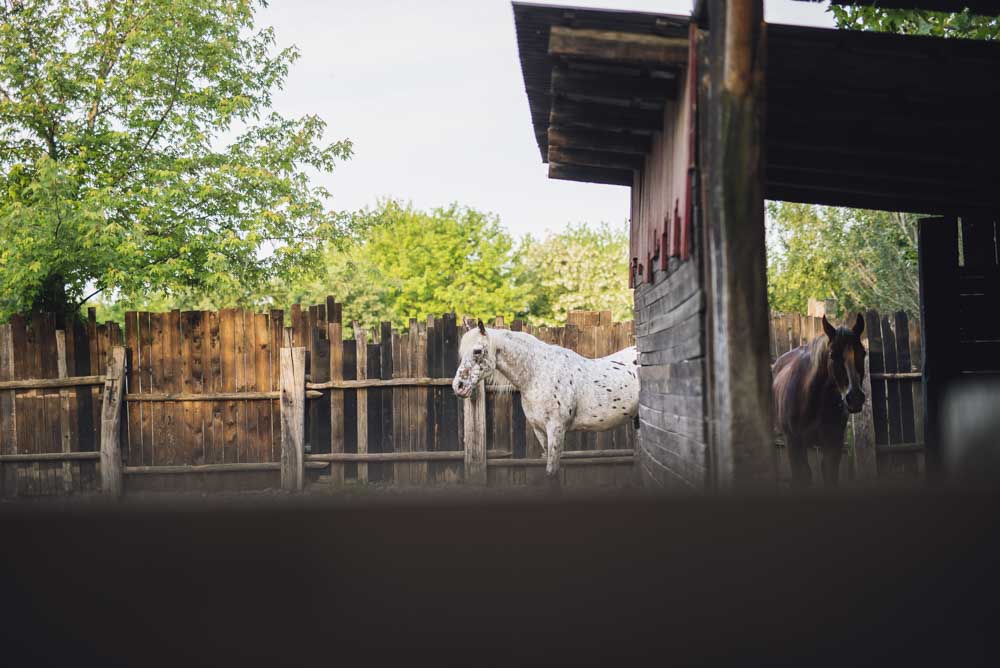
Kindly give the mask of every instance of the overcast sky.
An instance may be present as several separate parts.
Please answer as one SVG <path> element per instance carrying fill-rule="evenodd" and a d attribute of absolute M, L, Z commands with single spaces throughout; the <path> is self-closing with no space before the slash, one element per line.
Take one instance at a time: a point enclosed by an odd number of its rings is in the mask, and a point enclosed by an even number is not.
<path fill-rule="evenodd" d="M 519 64 L 511 3 L 507 0 L 350 0 L 272 0 L 271 6 L 259 13 L 259 24 L 274 26 L 279 47 L 297 45 L 301 57 L 292 67 L 285 88 L 274 97 L 276 111 L 289 115 L 317 114 L 328 123 L 327 140 L 349 138 L 354 142 L 355 157 L 316 180 L 331 191 L 335 209 L 355 209 L 372 204 L 380 197 L 395 197 L 425 209 L 457 202 L 500 215 L 502 224 L 515 235 L 560 229 L 570 222 L 606 222 L 624 226 L 628 216 L 628 188 L 549 179 L 535 142 Z M 834 25 L 826 5 L 783 0 L 765 0 L 765 18 L 770 22 L 822 26 Z M 635 10 L 688 15 L 692 0 L 571 0 L 544 4 Z"/>

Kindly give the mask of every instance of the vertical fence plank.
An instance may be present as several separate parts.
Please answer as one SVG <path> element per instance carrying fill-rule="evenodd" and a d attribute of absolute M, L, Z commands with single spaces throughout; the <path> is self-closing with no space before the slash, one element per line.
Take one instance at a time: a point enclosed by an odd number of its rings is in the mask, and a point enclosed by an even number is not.
<path fill-rule="evenodd" d="M 16 390 L 0 391 L 0 454 L 18 454 L 17 429 Z M 15 351 L 11 324 L 0 325 L 0 381 L 6 381 L 15 379 L 14 370 L 15 366 L 14 357 Z M 2 474 L 3 496 L 12 497 L 17 495 L 17 472 L 18 466 L 14 464 L 0 464 Z"/>
<path fill-rule="evenodd" d="M 151 361 L 152 347 L 151 316 L 149 312 L 139 312 L 138 317 L 138 334 L 139 356 L 138 384 L 136 391 L 140 393 L 148 393 L 150 389 L 152 373 Z M 153 465 L 152 442 L 152 416 L 153 404 L 145 402 L 139 402 L 134 409 L 139 415 L 140 441 L 140 460 L 143 465 Z"/>
<path fill-rule="evenodd" d="M 311 336 L 311 382 L 318 383 L 330 381 L 330 362 L 332 342 L 328 338 L 327 325 L 318 317 L 325 314 L 325 305 L 322 305 L 322 313 L 318 307 L 316 311 L 318 325 L 314 326 Z M 330 401 L 314 400 L 308 402 L 308 411 L 311 420 L 310 427 L 311 453 L 331 453 L 331 418 Z M 331 394 L 340 392 L 335 390 L 330 390 Z"/>
<path fill-rule="evenodd" d="M 408 437 L 408 426 L 405 401 L 408 387 L 393 387 L 392 392 L 392 417 L 393 425 L 392 430 L 394 452 L 411 452 Z M 405 367 L 406 361 L 406 351 L 407 335 L 393 330 L 391 336 L 392 378 L 406 378 L 409 370 Z M 394 478 L 397 483 L 404 485 L 411 485 L 409 462 L 398 462 L 394 468 Z"/>
<path fill-rule="evenodd" d="M 302 491 L 304 484 L 304 463 L 305 373 L 305 348 L 301 347 L 281 348 L 280 360 L 281 398 L 281 488 L 287 491 Z"/>
<path fill-rule="evenodd" d="M 427 413 L 427 438 L 429 451 L 438 451 L 442 449 L 440 439 L 441 399 L 440 388 L 431 386 L 428 390 Z M 428 329 L 427 348 L 427 364 L 429 377 L 441 377 L 441 320 L 429 316 L 427 325 Z M 440 482 L 443 476 L 442 471 L 443 464 L 439 462 L 429 462 L 429 477 L 434 482 Z"/>
<path fill-rule="evenodd" d="M 372 388 L 368 390 L 367 417 L 368 452 L 375 453 L 383 452 L 384 443 L 383 439 L 382 400 L 383 388 Z M 367 366 L 366 373 L 368 378 L 375 379 L 381 378 L 381 349 L 378 343 L 370 342 L 367 346 Z M 373 463 L 368 464 L 368 480 L 372 482 L 380 482 L 386 479 L 386 466 L 385 462 Z"/>
<path fill-rule="evenodd" d="M 247 389 L 248 372 L 247 365 L 247 333 L 246 310 L 241 308 L 235 311 L 235 348 L 234 352 L 235 372 L 235 391 L 244 393 Z M 248 425 L 249 400 L 236 401 L 237 459 L 241 462 L 258 463 L 257 455 Z"/>
<path fill-rule="evenodd" d="M 888 444 L 888 422 L 886 412 L 886 395 L 885 382 L 881 380 L 871 380 L 871 404 L 874 428 L 875 447 Z M 868 334 L 869 346 L 869 366 L 871 374 L 881 374 L 885 372 L 885 368 L 881 330 L 881 322 L 877 312 L 870 310 L 865 313 L 866 326 L 865 330 Z"/>
<path fill-rule="evenodd" d="M 126 393 L 138 393 L 139 377 L 140 352 L 138 326 L 138 312 L 128 310 L 125 314 L 126 372 Z M 142 465 L 142 442 L 140 418 L 138 405 L 129 405 L 127 401 L 124 408 L 125 416 L 123 427 L 126 431 L 128 447 L 125 456 L 128 465 Z"/>
<path fill-rule="evenodd" d="M 915 433 L 913 397 L 911 389 L 914 381 L 908 380 L 901 380 L 898 384 L 900 389 L 901 427 L 901 434 L 903 443 L 915 443 L 917 439 Z M 910 344 L 909 322 L 906 314 L 898 310 L 894 315 L 896 335 L 897 357 L 899 372 L 911 372 L 912 368 Z"/>
<path fill-rule="evenodd" d="M 122 461 L 120 446 L 121 411 L 124 388 L 124 375 L 125 353 L 124 347 L 115 346 L 111 352 L 111 362 L 107 367 L 102 406 L 101 435 L 101 456 L 100 463 L 102 492 L 107 495 L 116 498 L 121 496 L 123 490 Z"/>
<path fill-rule="evenodd" d="M 197 311 L 185 311 L 181 315 L 182 361 L 181 388 L 186 393 L 195 394 L 203 392 L 203 376 L 201 355 L 202 341 L 201 313 Z M 182 432 L 183 442 L 184 464 L 204 464 L 206 454 L 202 434 L 202 407 L 200 402 L 180 401 L 183 418 Z"/>
<path fill-rule="evenodd" d="M 60 401 L 59 419 L 61 438 L 61 452 L 66 453 L 72 452 L 72 424 L 70 410 L 70 389 L 64 388 L 59 391 Z M 56 337 L 58 378 L 68 378 L 67 356 L 65 330 L 56 330 Z M 62 474 L 63 492 L 69 495 L 73 490 L 73 470 L 72 463 L 68 461 L 62 463 Z"/>
<path fill-rule="evenodd" d="M 222 392 L 222 378 L 220 326 L 219 311 L 206 311 L 203 316 L 204 341 L 203 346 L 203 386 L 206 393 Z M 217 401 L 203 401 L 202 414 L 204 422 L 204 459 L 207 464 L 221 463 L 223 456 L 223 428 L 222 405 Z"/>
<path fill-rule="evenodd" d="M 269 315 L 269 339 L 270 353 L 269 357 L 270 391 L 280 391 L 280 350 L 282 346 L 282 342 L 284 323 L 284 311 L 272 308 Z M 271 447 L 271 456 L 269 461 L 280 461 L 281 430 L 280 423 L 280 400 L 269 401 L 270 407 L 272 432 Z"/>
<path fill-rule="evenodd" d="M 923 445 L 924 438 L 924 422 L 923 385 L 922 380 L 912 383 L 911 390 L 914 408 L 914 424 L 915 440 Z M 923 362 L 922 357 L 923 353 L 922 349 L 921 330 L 922 325 L 919 321 L 909 323 L 911 362 L 913 371 L 922 373 Z M 923 463 L 923 455 L 921 454 L 919 459 Z"/>
<path fill-rule="evenodd" d="M 261 313 L 250 313 L 253 323 L 252 375 L 249 379 L 252 383 L 251 389 L 255 391 L 268 391 L 270 387 L 270 376 L 269 361 L 270 349 L 268 315 Z M 265 462 L 273 461 L 272 456 L 272 435 L 270 401 L 266 400 L 259 400 L 254 402 L 252 411 L 255 417 L 256 442 L 258 450 L 257 455 L 258 461 Z"/>
<path fill-rule="evenodd" d="M 414 427 L 416 443 L 415 450 L 419 452 L 426 452 L 429 448 L 427 426 L 427 409 L 429 393 L 429 387 L 419 387 L 413 393 L 411 414 L 416 416 Z M 426 322 L 418 322 L 411 319 L 411 340 L 416 330 L 416 337 L 413 342 L 412 361 L 416 376 L 425 378 L 429 375 L 427 363 L 427 345 L 428 339 Z M 412 471 L 413 481 L 419 484 L 427 484 L 429 480 L 429 467 L 427 462 L 419 462 L 414 464 Z"/>
<path fill-rule="evenodd" d="M 220 314 L 220 344 L 222 392 L 235 392 L 237 379 L 236 372 L 237 363 L 236 356 L 236 311 L 232 309 L 221 309 Z M 222 406 L 223 446 L 223 463 L 234 463 L 239 461 L 238 420 L 238 412 L 237 401 L 224 401 Z"/>
<path fill-rule="evenodd" d="M 379 389 L 381 408 L 380 422 L 381 432 L 381 453 L 395 452 L 394 413 L 393 397 L 395 388 L 388 387 Z M 380 364 L 378 377 L 385 381 L 393 377 L 393 334 L 391 322 L 385 321 L 381 325 L 379 348 Z M 395 471 L 395 465 L 391 463 L 382 464 L 383 480 L 389 482 L 394 481 Z"/>
<path fill-rule="evenodd" d="M 334 316 L 331 303 L 328 299 L 327 308 L 327 315 L 330 320 L 327 325 L 327 336 L 330 350 L 328 370 L 329 379 L 333 381 L 343 380 L 344 376 L 344 342 L 341 322 L 332 320 Z M 329 407 L 330 453 L 345 453 L 345 390 L 332 389 L 330 393 Z M 336 462 L 330 462 L 330 474 L 331 484 L 335 487 L 344 483 L 344 465 Z"/>
<path fill-rule="evenodd" d="M 368 425 L 368 403 L 369 389 L 360 388 L 356 390 L 357 404 L 356 412 L 357 418 L 357 454 L 365 454 L 369 452 Z M 356 320 L 353 324 L 356 346 L 356 376 L 358 380 L 368 379 L 368 349 L 366 333 Z M 359 483 L 367 483 L 369 479 L 369 468 L 367 462 L 358 462 L 356 475 Z"/>
<path fill-rule="evenodd" d="M 449 388 L 439 387 L 442 404 L 442 420 L 441 431 L 444 435 L 445 449 L 455 451 L 460 449 L 461 427 L 458 401 Z M 455 313 L 443 314 L 442 322 L 441 359 L 441 377 L 453 377 L 457 371 L 459 338 L 457 322 Z M 452 482 L 459 480 L 462 474 L 462 464 L 450 462 L 445 462 L 443 468 L 446 480 Z"/>
<path fill-rule="evenodd" d="M 167 392 L 180 392 L 182 387 L 181 368 L 183 362 L 180 317 L 180 311 L 175 309 L 165 315 L 163 356 L 164 354 L 164 379 Z M 184 445 L 180 438 L 183 421 L 183 409 L 180 402 L 165 402 L 164 410 L 167 415 L 167 427 L 164 436 L 166 453 L 165 463 L 172 465 L 182 465 L 184 461 Z"/>
<path fill-rule="evenodd" d="M 360 425 L 358 402 L 358 389 L 352 389 L 343 391 L 343 453 L 359 453 L 358 444 Z M 343 348 L 342 376 L 343 380 L 356 380 L 358 376 L 358 342 L 352 338 L 342 342 Z M 343 465 L 343 479 L 358 480 L 358 463 L 352 462 Z"/>
<path fill-rule="evenodd" d="M 150 313 L 150 326 L 152 339 L 151 348 L 151 378 L 150 391 L 159 393 L 166 391 L 165 370 L 166 361 L 164 347 L 165 329 L 164 322 L 166 314 L 158 313 Z M 150 403 L 151 419 L 153 424 L 151 444 L 152 465 L 167 464 L 166 450 L 164 446 L 166 439 L 167 420 L 166 405 L 159 402 Z"/>
<path fill-rule="evenodd" d="M 465 481 L 472 485 L 485 485 L 487 481 L 486 440 L 486 421 L 485 417 L 486 399 L 486 390 L 484 385 L 481 381 L 470 398 L 465 400 L 464 423 L 464 445 L 465 449 L 464 468 Z"/>
<path fill-rule="evenodd" d="M 897 445 L 902 443 L 901 412 L 899 380 L 891 379 L 886 382 L 889 445 Z M 882 323 L 883 350 L 886 373 L 895 373 L 899 371 L 895 333 L 888 315 L 882 315 Z"/>

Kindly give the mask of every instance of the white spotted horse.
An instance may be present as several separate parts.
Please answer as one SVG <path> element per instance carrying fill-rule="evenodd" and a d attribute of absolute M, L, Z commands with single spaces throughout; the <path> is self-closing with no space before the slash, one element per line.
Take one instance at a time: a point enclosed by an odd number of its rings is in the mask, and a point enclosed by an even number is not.
<path fill-rule="evenodd" d="M 557 484 L 565 434 L 571 431 L 603 431 L 612 429 L 630 420 L 638 427 L 639 377 L 637 348 L 633 346 L 599 359 L 586 358 L 569 349 L 543 342 L 528 333 L 488 328 L 480 321 L 462 336 L 459 349 L 460 363 L 452 384 L 453 391 L 460 398 L 469 398 L 481 380 L 493 386 L 519 390 L 526 419 L 546 453 L 546 476 L 550 484 Z"/>

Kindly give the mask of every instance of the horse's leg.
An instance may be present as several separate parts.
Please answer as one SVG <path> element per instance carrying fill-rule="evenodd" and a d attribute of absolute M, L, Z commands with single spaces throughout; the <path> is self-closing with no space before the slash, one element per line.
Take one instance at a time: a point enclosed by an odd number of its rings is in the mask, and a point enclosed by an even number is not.
<path fill-rule="evenodd" d="M 538 427 L 532 426 L 533 432 L 540 445 L 542 452 L 543 457 L 546 456 L 547 450 L 547 438 L 546 433 L 544 429 Z"/>
<path fill-rule="evenodd" d="M 559 423 L 551 422 L 547 426 L 547 438 L 548 444 L 547 455 L 546 476 L 551 484 L 558 484 L 560 461 L 565 433 L 565 426 Z"/>
<path fill-rule="evenodd" d="M 786 443 L 790 464 L 792 476 L 792 486 L 797 488 L 804 487 L 808 487 L 811 483 L 811 470 L 808 461 L 808 455 L 805 443 L 801 440 L 788 437 Z"/>
<path fill-rule="evenodd" d="M 835 443 L 824 443 L 822 449 L 822 458 L 821 467 L 824 485 L 826 487 L 837 487 L 838 481 L 840 464 L 843 452 L 843 446 L 841 442 Z"/>

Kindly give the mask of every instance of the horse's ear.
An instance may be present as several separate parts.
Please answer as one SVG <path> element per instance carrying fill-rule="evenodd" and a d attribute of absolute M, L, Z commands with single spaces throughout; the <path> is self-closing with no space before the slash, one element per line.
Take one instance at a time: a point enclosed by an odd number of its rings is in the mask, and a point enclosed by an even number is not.
<path fill-rule="evenodd" d="M 486 330 L 483 322 L 480 318 L 477 321 L 478 328 L 481 334 L 486 335 Z"/>
<path fill-rule="evenodd" d="M 822 317 L 822 323 L 824 331 L 831 342 L 835 339 L 836 335 L 836 329 L 827 320 L 825 314 Z"/>
<path fill-rule="evenodd" d="M 860 337 L 864 330 L 865 322 L 863 317 L 861 313 L 858 313 L 856 319 L 855 323 L 852 330 L 855 336 Z"/>

